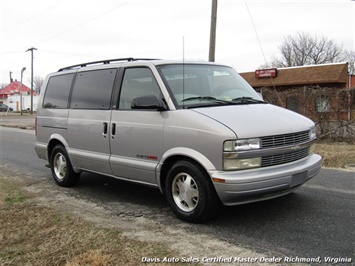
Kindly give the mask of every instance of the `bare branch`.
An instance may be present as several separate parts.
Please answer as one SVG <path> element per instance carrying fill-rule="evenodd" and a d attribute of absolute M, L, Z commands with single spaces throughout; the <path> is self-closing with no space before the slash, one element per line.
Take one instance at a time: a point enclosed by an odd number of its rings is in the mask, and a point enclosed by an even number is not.
<path fill-rule="evenodd" d="M 343 57 L 343 50 L 342 46 L 338 46 L 334 41 L 323 36 L 322 37 L 314 36 L 304 32 L 300 32 L 295 36 L 286 36 L 282 44 L 279 48 L 281 53 L 281 58 L 273 58 L 271 63 L 267 64 L 274 67 L 287 67 L 307 65 L 315 64 L 319 64 L 332 63 L 342 61 Z"/>

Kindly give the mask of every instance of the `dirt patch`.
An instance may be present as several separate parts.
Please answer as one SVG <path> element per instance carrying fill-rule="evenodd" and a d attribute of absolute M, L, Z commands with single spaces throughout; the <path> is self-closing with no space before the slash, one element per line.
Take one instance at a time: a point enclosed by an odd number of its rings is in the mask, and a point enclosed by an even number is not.
<path fill-rule="evenodd" d="M 161 224 L 153 220 L 143 217 L 123 217 L 115 215 L 94 202 L 74 197 L 66 194 L 52 182 L 47 180 L 35 181 L 26 178 L 0 164 L 0 265 L 138 265 L 143 263 L 151 265 L 158 261 L 160 265 L 201 265 L 203 258 L 258 257 L 264 257 L 265 255 L 204 235 L 188 232 L 182 227 L 178 228 Z M 205 265 L 220 265 L 220 263 L 209 262 Z"/>

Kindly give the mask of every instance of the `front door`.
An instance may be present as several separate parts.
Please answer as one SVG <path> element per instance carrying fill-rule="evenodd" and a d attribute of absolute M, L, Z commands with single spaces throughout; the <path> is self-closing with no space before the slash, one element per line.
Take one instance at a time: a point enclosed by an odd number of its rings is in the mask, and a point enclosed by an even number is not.
<path fill-rule="evenodd" d="M 148 96 L 155 96 L 159 99 L 161 95 L 160 89 L 150 69 L 145 67 L 128 68 L 124 71 L 120 94 L 118 110 L 112 110 L 111 127 L 111 154 L 110 161 L 113 174 L 119 177 L 136 180 L 136 181 L 151 184 L 156 184 L 155 171 L 157 165 L 162 156 L 163 143 L 164 117 L 167 113 L 153 110 L 139 110 L 131 108 L 132 100 L 137 97 Z"/>

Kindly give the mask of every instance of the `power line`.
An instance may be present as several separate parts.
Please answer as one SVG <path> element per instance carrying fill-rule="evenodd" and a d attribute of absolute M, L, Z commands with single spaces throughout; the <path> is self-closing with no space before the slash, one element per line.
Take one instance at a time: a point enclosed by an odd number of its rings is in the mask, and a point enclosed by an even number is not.
<path fill-rule="evenodd" d="M 264 60 L 265 65 L 266 63 L 266 59 L 261 43 L 256 27 L 254 23 L 254 21 L 250 11 L 248 5 L 246 1 L 244 1 L 250 18 L 254 29 L 254 31 L 256 35 L 259 46 Z"/>
<path fill-rule="evenodd" d="M 247 3 L 246 0 L 244 0 L 250 18 L 255 32 L 260 49 L 264 60 L 265 65 L 267 65 L 266 57 L 265 56 L 261 43 L 256 27 L 254 23 L 254 21 L 250 11 Z M 273 81 L 272 77 L 270 77 L 270 80 L 274 90 L 278 98 L 280 105 L 282 105 L 282 102 L 280 97 L 278 93 L 275 85 Z"/>
<path fill-rule="evenodd" d="M 62 32 L 50 37 L 43 40 L 35 43 L 35 45 L 55 38 L 66 33 L 82 26 L 92 22 L 92 21 L 96 20 L 105 15 L 112 12 L 118 8 L 128 3 L 129 2 L 125 2 L 121 4 L 120 4 L 113 8 L 95 17 L 77 25 Z"/>
<path fill-rule="evenodd" d="M 56 6 L 62 2 L 58 2 L 56 3 L 50 7 L 35 15 L 14 25 L 11 26 L 3 30 L 2 32 L 5 32 L 18 26 L 28 22 L 40 16 Z"/>
<path fill-rule="evenodd" d="M 37 45 L 39 44 L 55 38 L 64 34 L 75 29 L 92 22 L 92 21 L 96 20 L 105 15 L 112 12 L 118 8 L 130 2 L 128 1 L 123 3 L 122 3 L 111 9 L 97 16 L 85 21 L 62 32 L 56 34 L 52 36 L 42 40 L 34 43 L 33 45 Z M 24 50 L 25 48 L 26 47 L 23 47 L 10 51 L 2 53 L 2 54 L 6 54 L 18 52 L 20 50 Z"/>

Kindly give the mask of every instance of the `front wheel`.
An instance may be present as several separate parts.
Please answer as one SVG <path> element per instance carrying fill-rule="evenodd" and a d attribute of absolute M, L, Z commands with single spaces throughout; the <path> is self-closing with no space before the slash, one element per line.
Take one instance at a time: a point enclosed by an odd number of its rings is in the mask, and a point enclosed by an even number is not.
<path fill-rule="evenodd" d="M 69 158 L 65 149 L 62 145 L 56 145 L 51 153 L 51 157 L 50 162 L 52 175 L 56 183 L 60 186 L 67 187 L 71 187 L 75 185 L 76 185 L 79 180 L 80 176 L 80 174 L 74 172 L 74 171 L 71 165 Z"/>
<path fill-rule="evenodd" d="M 178 218 L 190 222 L 203 222 L 213 217 L 216 213 L 220 204 L 220 202 L 217 196 L 211 180 L 210 178 L 203 168 L 197 164 L 187 161 L 179 161 L 173 165 L 168 173 L 165 188 L 165 195 L 173 211 Z"/>

